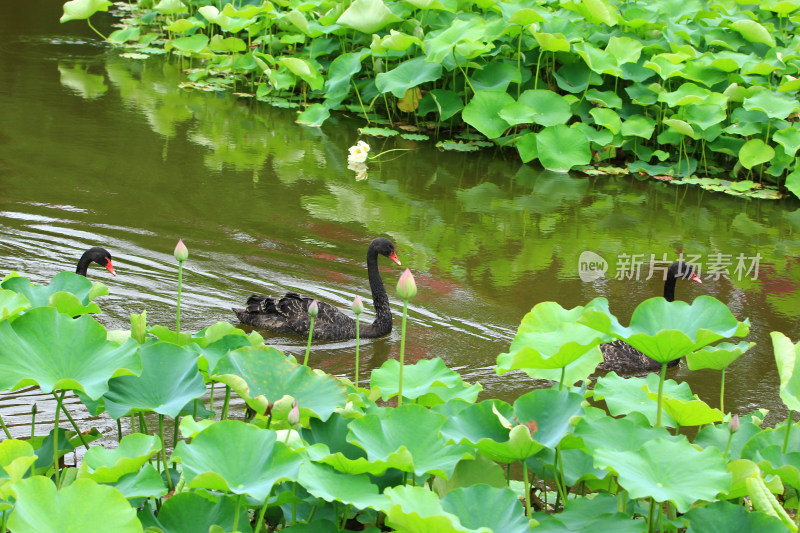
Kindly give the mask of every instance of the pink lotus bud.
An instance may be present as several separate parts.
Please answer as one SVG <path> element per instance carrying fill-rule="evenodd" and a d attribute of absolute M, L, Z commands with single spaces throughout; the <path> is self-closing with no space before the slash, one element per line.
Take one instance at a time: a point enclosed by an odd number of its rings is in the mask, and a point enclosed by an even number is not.
<path fill-rule="evenodd" d="M 356 296 L 353 301 L 352 305 L 352 309 L 355 314 L 358 315 L 362 312 L 363 312 L 364 308 L 363 304 L 359 296 Z"/>
<path fill-rule="evenodd" d="M 182 262 L 188 259 L 189 253 L 187 248 L 180 238 L 174 250 L 174 256 L 178 262 Z"/>
<path fill-rule="evenodd" d="M 319 312 L 319 308 L 318 303 L 316 299 L 314 299 L 308 307 L 307 311 L 309 315 L 313 318 L 317 316 Z"/>
<path fill-rule="evenodd" d="M 414 278 L 409 269 L 407 268 L 403 273 L 400 278 L 397 285 L 397 294 L 404 299 L 408 299 L 416 295 L 417 289 Z"/>
<path fill-rule="evenodd" d="M 300 414 L 299 407 L 296 400 L 293 401 L 293 406 L 289 413 L 287 417 L 287 421 L 291 426 L 295 426 L 299 424 L 300 420 Z"/>
<path fill-rule="evenodd" d="M 734 414 L 731 419 L 729 423 L 729 429 L 731 433 L 735 433 L 740 427 L 740 423 L 739 419 L 738 414 Z"/>

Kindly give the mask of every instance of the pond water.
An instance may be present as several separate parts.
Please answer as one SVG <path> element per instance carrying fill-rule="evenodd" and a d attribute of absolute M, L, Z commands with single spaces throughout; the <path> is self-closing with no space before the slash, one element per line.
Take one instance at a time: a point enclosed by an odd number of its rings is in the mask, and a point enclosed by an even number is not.
<path fill-rule="evenodd" d="M 270 107 L 243 96 L 178 88 L 188 63 L 160 59 L 130 60 L 96 41 L 80 21 L 58 26 L 61 3 L 36 1 L 17 20 L 0 20 L 0 186 L 0 276 L 14 270 L 42 284 L 60 270 L 72 270 L 83 250 L 98 244 L 112 251 L 117 278 L 95 264 L 88 277 L 108 284 L 111 294 L 98 300 L 105 313 L 97 317 L 108 329 L 128 328 L 130 314 L 147 310 L 149 324 L 173 325 L 177 273 L 172 251 L 179 237 L 189 246 L 190 258 L 185 264 L 181 330 L 195 331 L 221 320 L 237 322 L 230 308 L 241 305 L 250 294 L 301 291 L 347 309 L 356 294 L 371 308 L 364 261 L 367 244 L 376 236 L 388 236 L 397 246 L 400 260 L 414 272 L 420 292 L 411 302 L 406 355 L 408 362 L 438 356 L 470 382 L 482 383 L 482 396 L 510 401 L 539 384 L 518 371 L 498 377 L 493 370 L 497 355 L 507 350 L 522 316 L 540 301 L 555 300 L 567 309 L 603 295 L 624 324 L 640 301 L 662 293 L 662 283 L 643 266 L 639 279 L 616 279 L 627 255 L 642 254 L 643 259 L 697 255 L 704 268 L 704 284 L 678 282 L 677 297 L 687 301 L 706 293 L 726 302 L 739 318 L 750 317 L 755 348 L 730 366 L 726 380 L 726 409 L 742 414 L 761 408 L 772 410 L 772 422 L 787 415 L 778 396 L 778 383 L 769 332 L 778 329 L 794 339 L 800 338 L 800 262 L 797 257 L 800 214 L 797 202 L 745 200 L 628 176 L 588 178 L 541 172 L 490 148 L 474 153 L 440 152 L 432 144 L 364 137 L 375 152 L 392 148 L 410 149 L 394 160 L 370 164 L 368 179 L 358 182 L 346 165 L 347 148 L 358 140 L 358 119 L 337 115 L 318 130 L 294 124 L 295 110 Z M 15 435 L 27 435 L 31 404 L 38 402 L 39 435 L 52 429 L 54 403 L 34 388 L 0 395 L 0 412 Z M 314 345 L 309 364 L 335 374 L 352 376 L 354 341 Z M 392 299 L 396 328 L 390 336 L 363 343 L 361 379 L 399 352 L 399 320 L 402 304 Z M 667 373 L 714 406 L 718 405 L 719 372 L 689 372 L 684 363 Z M 592 251 L 609 262 L 609 277 L 584 283 L 579 276 L 579 258 L 584 251 Z M 90 419 L 74 397 L 67 403 L 83 428 L 96 427 L 106 434 L 117 431 L 108 418 Z M 266 335 L 268 343 L 297 356 L 304 354 L 305 339 Z M 383 259 L 380 268 L 391 298 L 402 269 Z M 759 257 L 758 277 L 735 272 L 738 256 Z M 728 256 L 730 280 L 705 272 L 718 255 Z M 111 16 L 98 16 L 95 24 L 110 32 Z"/>

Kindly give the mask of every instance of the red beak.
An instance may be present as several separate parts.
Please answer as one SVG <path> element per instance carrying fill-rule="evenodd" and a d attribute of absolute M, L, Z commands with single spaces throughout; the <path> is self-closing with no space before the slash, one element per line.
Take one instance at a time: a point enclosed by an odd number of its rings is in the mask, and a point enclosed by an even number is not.
<path fill-rule="evenodd" d="M 696 273 L 693 273 L 691 277 L 689 279 L 696 282 L 701 283 L 703 283 L 701 279 L 698 277 Z"/>
<path fill-rule="evenodd" d="M 113 262 L 109 259 L 108 258 L 106 267 L 109 272 L 113 275 L 116 276 L 112 263 Z"/>
<path fill-rule="evenodd" d="M 398 258 L 395 252 L 392 252 L 388 257 L 397 264 L 400 265 L 401 265 L 401 263 Z"/>

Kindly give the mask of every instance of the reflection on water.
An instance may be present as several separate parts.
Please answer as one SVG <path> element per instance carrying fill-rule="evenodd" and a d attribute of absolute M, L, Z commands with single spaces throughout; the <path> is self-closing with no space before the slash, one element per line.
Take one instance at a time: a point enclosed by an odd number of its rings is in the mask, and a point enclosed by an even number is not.
<path fill-rule="evenodd" d="M 492 150 L 467 154 L 439 152 L 429 143 L 368 138 L 373 153 L 392 148 L 412 149 L 390 163 L 370 163 L 369 179 L 356 182 L 347 167 L 347 148 L 356 142 L 359 123 L 341 115 L 317 129 L 295 125 L 296 110 L 271 108 L 251 99 L 177 88 L 188 65 L 156 58 L 140 62 L 120 58 L 112 49 L 97 57 L 95 45 L 88 46 L 83 60 L 74 38 L 61 58 L 25 54 L 24 37 L 4 45 L 0 68 L 15 75 L 0 78 L 0 274 L 15 270 L 42 284 L 60 270 L 72 270 L 83 249 L 100 244 L 111 250 L 118 276 L 112 279 L 102 268 L 90 269 L 90 277 L 106 282 L 112 293 L 98 301 L 105 312 L 97 319 L 109 328 L 127 328 L 129 315 L 146 309 L 150 324 L 172 324 L 177 275 L 172 250 L 179 237 L 189 246 L 182 305 L 182 328 L 195 331 L 220 320 L 236 321 L 230 307 L 241 305 L 250 294 L 302 291 L 346 309 L 356 294 L 370 305 L 364 255 L 370 239 L 382 235 L 394 240 L 403 264 L 412 268 L 420 291 L 410 302 L 408 361 L 438 356 L 468 380 L 482 382 L 485 397 L 513 398 L 537 385 L 520 372 L 496 376 L 493 367 L 497 354 L 506 350 L 523 315 L 539 301 L 554 300 L 569 308 L 603 295 L 624 323 L 638 302 L 662 292 L 662 282 L 643 271 L 638 279 L 614 279 L 627 256 L 698 254 L 704 263 L 715 254 L 761 256 L 759 277 L 706 278 L 704 285 L 680 283 L 676 296 L 687 301 L 707 293 L 729 304 L 739 318 L 750 317 L 756 348 L 732 365 L 726 377 L 726 406 L 740 414 L 762 407 L 782 412 L 769 335 L 773 329 L 800 338 L 800 262 L 797 253 L 800 212 L 795 204 L 745 200 L 624 176 L 585 179 L 538 171 Z M 310 364 L 336 374 L 351 375 L 354 341 L 314 345 Z M 361 352 L 363 379 L 400 349 L 396 330 L 388 338 L 367 340 Z M 719 374 L 711 371 L 689 372 L 683 364 L 668 377 L 688 381 L 699 397 L 717 405 Z M 4 395 L 0 408 L 21 435 L 33 401 L 43 401 L 34 390 Z M 578 259 L 583 251 L 593 251 L 608 262 L 609 276 L 589 282 L 580 281 Z M 267 342 L 298 356 L 304 352 L 304 339 L 271 336 Z M 388 262 L 380 267 L 391 297 L 400 270 Z M 117 429 L 104 419 L 82 421 L 112 435 Z M 396 319 L 401 306 L 392 301 Z"/>

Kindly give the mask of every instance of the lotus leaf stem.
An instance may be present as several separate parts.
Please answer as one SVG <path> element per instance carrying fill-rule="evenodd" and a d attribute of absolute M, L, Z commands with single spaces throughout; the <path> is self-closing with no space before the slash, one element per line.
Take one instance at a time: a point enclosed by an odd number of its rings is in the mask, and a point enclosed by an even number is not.
<path fill-rule="evenodd" d="M 663 389 L 663 384 L 664 384 L 667 366 L 667 363 L 662 363 L 662 367 L 660 375 L 657 400 L 657 418 L 656 427 L 662 427 L 662 411 Z"/>
<path fill-rule="evenodd" d="M 210 409 L 213 413 L 214 409 L 214 396 L 215 382 L 211 381 L 210 399 L 209 406 Z"/>
<path fill-rule="evenodd" d="M 2 416 L 0 416 L 0 426 L 2 426 L 2 428 L 8 439 L 12 439 L 12 437 L 9 431 L 2 418 Z"/>
<path fill-rule="evenodd" d="M 135 433 L 136 432 L 135 417 L 132 413 L 130 416 L 131 422 L 131 433 Z M 140 430 L 139 432 L 141 432 L 141 427 Z"/>
<path fill-rule="evenodd" d="M 54 451 L 54 464 L 53 462 L 55 483 L 57 489 L 60 485 L 59 481 L 59 448 L 58 444 L 59 424 L 59 417 L 61 410 L 61 403 L 66 392 L 65 389 L 59 396 L 53 393 L 57 402 L 57 406 L 55 414 L 53 435 L 54 437 L 53 447 Z"/>
<path fill-rule="evenodd" d="M 398 406 L 402 406 L 403 394 L 403 379 L 404 359 L 404 355 L 406 331 L 408 298 L 404 298 L 403 313 L 402 317 L 401 330 L 400 364 L 399 372 L 398 393 Z"/>
<path fill-rule="evenodd" d="M 655 521 L 654 517 L 655 511 L 655 501 L 651 496 L 650 500 L 648 518 L 648 533 L 654 532 L 655 528 Z"/>
<path fill-rule="evenodd" d="M 166 454 L 166 448 L 164 438 L 164 415 L 159 413 L 159 436 L 161 444 L 161 456 L 163 468 L 164 473 L 166 474 L 168 486 L 171 492 L 174 488 L 169 470 L 167 463 Z"/>
<path fill-rule="evenodd" d="M 315 317 L 310 315 L 310 323 L 308 341 L 304 359 L 303 366 L 308 366 L 308 361 L 312 340 L 314 323 Z"/>
<path fill-rule="evenodd" d="M 77 426 L 74 420 L 66 409 L 63 403 L 59 402 L 59 406 L 64 413 L 75 430 L 83 445 L 88 451 L 89 447 L 88 444 L 85 440 L 81 432 Z M 53 392 L 53 396 L 58 400 L 56 396 L 55 392 Z M 62 398 L 63 401 L 63 395 Z"/>
<path fill-rule="evenodd" d="M 784 440 L 782 448 L 782 453 L 786 453 L 790 437 L 791 428 L 793 421 L 793 412 L 794 411 L 790 410 L 786 423 L 786 431 Z"/>
<path fill-rule="evenodd" d="M 149 430 L 146 424 L 145 417 L 144 419 L 144 414 L 141 410 L 138 414 L 139 416 L 139 425 L 140 433 L 143 433 L 149 435 Z"/>
<path fill-rule="evenodd" d="M 725 413 L 724 404 L 724 393 L 725 377 L 725 373 L 726 369 L 724 367 L 721 372 L 721 376 L 720 399 L 720 410 L 724 413 Z"/>
<path fill-rule="evenodd" d="M 220 420 L 226 420 L 228 416 L 228 411 L 231 394 L 231 389 L 229 385 L 226 385 L 226 390 L 224 402 L 223 406 Z"/>
<path fill-rule="evenodd" d="M 360 323 L 358 317 L 359 313 L 356 313 L 356 342 L 355 365 L 355 371 L 354 380 L 356 389 L 358 388 L 359 382 L 359 359 L 360 337 Z"/>
<path fill-rule="evenodd" d="M 35 435 L 35 422 L 37 411 L 38 411 L 36 402 L 34 403 L 31 410 L 32 415 L 31 428 L 31 439 L 33 439 Z M 2 421 L 0 418 L 0 423 L 2 423 Z"/>
<path fill-rule="evenodd" d="M 567 499 L 567 494 L 565 478 L 564 471 L 563 461 L 561 453 L 560 443 L 556 447 L 556 460 L 558 468 L 555 473 L 557 477 L 556 478 L 557 487 L 561 496 L 564 505 L 566 505 Z"/>
<path fill-rule="evenodd" d="M 173 450 L 176 445 L 178 441 L 179 419 L 177 418 L 174 419 L 173 440 Z"/>
<path fill-rule="evenodd" d="M 111 43 L 116 48 L 116 44 L 111 41 L 94 27 L 91 23 L 89 18 L 86 19 L 86 20 L 89 27 L 98 35 L 105 41 Z"/>
<path fill-rule="evenodd" d="M 180 345 L 180 311 L 182 288 L 182 261 L 178 261 L 178 290 L 177 294 L 176 317 L 176 344 Z"/>
<path fill-rule="evenodd" d="M 238 494 L 236 500 L 236 508 L 234 518 L 233 527 L 232 532 L 238 532 L 238 526 L 242 494 Z"/>
<path fill-rule="evenodd" d="M 525 460 L 522 460 L 523 475 L 523 479 L 525 494 L 525 513 L 528 518 L 532 517 L 531 516 L 531 505 L 530 501 L 531 497 L 530 491 L 531 491 L 528 475 L 527 465 Z"/>
<path fill-rule="evenodd" d="M 118 445 L 122 438 L 122 434 L 121 419 L 117 419 L 116 422 L 118 433 Z"/>
<path fill-rule="evenodd" d="M 260 533 L 260 531 L 264 521 L 264 516 L 268 507 L 269 500 L 272 493 L 272 489 L 265 500 L 263 505 L 260 509 L 257 516 L 256 523 L 256 527 L 253 533 Z"/>

